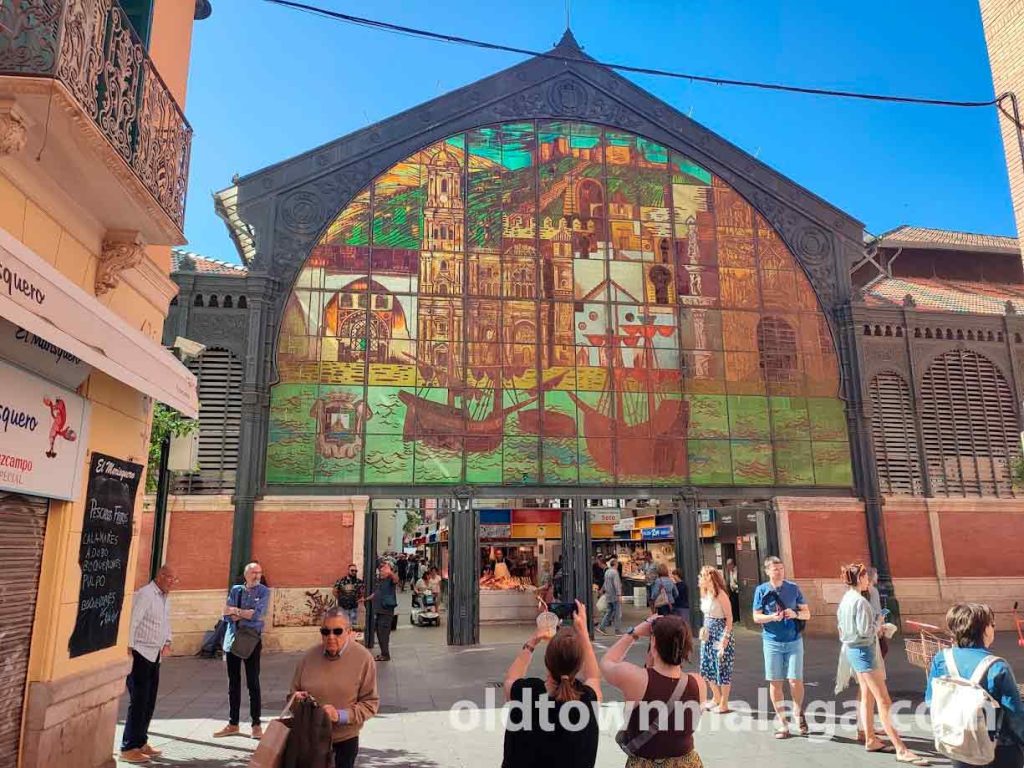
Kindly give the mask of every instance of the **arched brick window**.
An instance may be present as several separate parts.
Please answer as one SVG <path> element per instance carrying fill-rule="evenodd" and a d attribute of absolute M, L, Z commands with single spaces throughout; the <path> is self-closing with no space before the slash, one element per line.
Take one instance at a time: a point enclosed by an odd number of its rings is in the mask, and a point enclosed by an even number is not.
<path fill-rule="evenodd" d="M 1012 495 L 1011 466 L 1019 454 L 1019 431 L 1013 394 L 1004 376 L 989 359 L 973 351 L 958 349 L 942 354 L 927 369 L 921 385 L 920 407 L 924 449 L 933 492 L 938 495 L 964 496 Z"/>
<path fill-rule="evenodd" d="M 903 377 L 893 372 L 881 372 L 872 379 L 869 386 L 869 397 L 871 405 L 871 428 L 881 493 L 890 494 L 923 495 L 922 471 L 914 423 L 914 417 L 910 389 Z"/>
<path fill-rule="evenodd" d="M 237 467 L 242 398 L 241 393 L 243 366 L 238 357 L 226 350 L 218 348 L 208 348 L 203 354 L 188 361 L 187 366 L 197 377 L 197 390 L 200 404 L 198 446 L 198 471 L 181 475 L 175 482 L 175 493 L 212 494 L 229 493 L 234 489 Z"/>

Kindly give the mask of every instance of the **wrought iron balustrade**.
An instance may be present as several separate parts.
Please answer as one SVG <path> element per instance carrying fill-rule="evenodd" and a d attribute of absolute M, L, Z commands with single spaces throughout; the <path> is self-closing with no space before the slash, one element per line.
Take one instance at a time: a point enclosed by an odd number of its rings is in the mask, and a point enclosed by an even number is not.
<path fill-rule="evenodd" d="M 0 0 L 0 75 L 57 79 L 179 228 L 183 229 L 192 129 L 158 72 L 126 15 L 116 0 Z"/>

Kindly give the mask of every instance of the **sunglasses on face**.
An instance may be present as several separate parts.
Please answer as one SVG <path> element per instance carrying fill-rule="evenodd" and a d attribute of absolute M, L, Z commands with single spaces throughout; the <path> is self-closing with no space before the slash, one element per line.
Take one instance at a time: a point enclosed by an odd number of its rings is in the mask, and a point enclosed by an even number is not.
<path fill-rule="evenodd" d="M 341 636 L 347 631 L 343 628 L 334 628 L 320 627 L 320 633 L 323 637 L 327 637 L 330 635 Z"/>

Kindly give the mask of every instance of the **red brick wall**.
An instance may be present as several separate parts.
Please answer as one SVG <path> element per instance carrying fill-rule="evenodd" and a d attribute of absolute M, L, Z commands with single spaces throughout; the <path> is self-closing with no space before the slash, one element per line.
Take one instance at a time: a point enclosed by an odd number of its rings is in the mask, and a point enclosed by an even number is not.
<path fill-rule="evenodd" d="M 353 560 L 353 513 L 305 511 L 300 512 L 278 511 L 256 511 L 253 534 L 253 556 L 260 561 L 269 584 L 273 587 L 299 587 L 331 584 L 343 574 L 343 569 Z"/>
<path fill-rule="evenodd" d="M 919 511 L 903 511 L 895 512 L 885 511 L 884 518 L 891 574 L 896 578 L 907 578 L 932 577 L 937 575 L 927 512 L 923 509 Z"/>
<path fill-rule="evenodd" d="M 233 511 L 188 511 L 182 510 L 171 513 L 168 539 L 166 563 L 173 567 L 179 579 L 176 588 L 181 590 L 226 589 L 230 562 Z"/>
<path fill-rule="evenodd" d="M 790 571 L 793 578 L 837 578 L 842 564 L 858 560 L 869 561 L 865 517 L 863 511 L 829 510 L 825 511 L 791 511 L 788 515 L 789 528 L 793 563 Z"/>
<path fill-rule="evenodd" d="M 951 577 L 989 577 L 1024 576 L 1024 558 L 1019 556 L 1020 542 L 1024 541 L 1024 514 L 1003 512 L 980 511 L 942 512 L 939 517 L 942 543 L 947 575 Z"/>

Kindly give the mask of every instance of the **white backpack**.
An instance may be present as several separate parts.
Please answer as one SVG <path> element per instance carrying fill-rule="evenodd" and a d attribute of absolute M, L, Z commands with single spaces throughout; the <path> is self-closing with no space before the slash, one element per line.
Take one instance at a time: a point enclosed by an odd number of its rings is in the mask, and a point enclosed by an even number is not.
<path fill-rule="evenodd" d="M 936 751 L 953 760 L 971 765 L 986 765 L 994 760 L 996 743 L 990 734 L 990 727 L 994 730 L 994 718 L 989 720 L 999 705 L 983 686 L 986 675 L 992 664 L 1003 659 L 991 655 L 981 660 L 970 679 L 962 677 L 959 672 L 951 648 L 943 651 L 947 671 L 946 675 L 932 679 L 931 721 Z"/>

